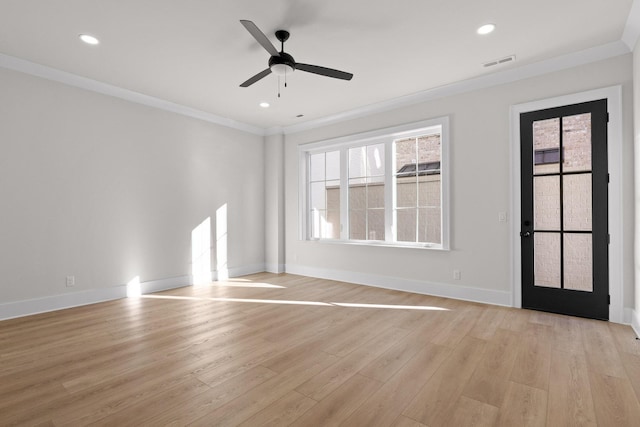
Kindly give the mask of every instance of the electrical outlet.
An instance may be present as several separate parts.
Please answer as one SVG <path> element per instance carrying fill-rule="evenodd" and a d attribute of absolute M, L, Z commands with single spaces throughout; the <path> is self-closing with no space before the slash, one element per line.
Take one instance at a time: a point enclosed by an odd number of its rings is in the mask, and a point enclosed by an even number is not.
<path fill-rule="evenodd" d="M 66 287 L 71 287 L 75 286 L 75 276 L 66 276 Z"/>
<path fill-rule="evenodd" d="M 504 223 L 508 222 L 507 221 L 507 212 L 499 212 L 498 214 L 498 218 L 499 222 Z"/>
<path fill-rule="evenodd" d="M 461 280 L 461 271 L 459 270 L 453 270 L 453 279 L 456 280 Z"/>

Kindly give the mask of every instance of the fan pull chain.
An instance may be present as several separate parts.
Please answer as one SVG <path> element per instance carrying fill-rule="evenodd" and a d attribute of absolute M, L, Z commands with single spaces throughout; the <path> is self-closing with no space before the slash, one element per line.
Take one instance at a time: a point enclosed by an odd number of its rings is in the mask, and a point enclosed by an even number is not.
<path fill-rule="evenodd" d="M 279 99 L 281 95 L 280 92 L 280 77 L 278 74 L 278 88 L 277 95 Z"/>
<path fill-rule="evenodd" d="M 287 85 L 287 73 L 285 68 L 284 82 L 284 86 L 286 89 Z"/>

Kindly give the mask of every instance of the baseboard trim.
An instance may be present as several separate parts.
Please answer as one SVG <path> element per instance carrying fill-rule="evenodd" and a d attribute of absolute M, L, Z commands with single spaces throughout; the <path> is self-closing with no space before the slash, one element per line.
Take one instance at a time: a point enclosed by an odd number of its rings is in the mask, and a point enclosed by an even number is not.
<path fill-rule="evenodd" d="M 93 304 L 127 297 L 127 284 L 107 288 L 86 290 L 38 298 L 5 303 L 0 304 L 0 321 L 64 309 Z M 149 281 L 140 283 L 141 294 L 147 294 L 188 286 L 192 284 L 192 277 L 187 275 Z M 264 272 L 265 268 L 264 264 L 256 264 L 252 265 L 230 268 L 228 273 L 230 277 L 235 277 Z M 212 272 L 213 280 L 217 280 L 218 272 Z"/>
<path fill-rule="evenodd" d="M 279 274 L 284 272 L 285 270 L 285 265 L 281 264 L 267 263 L 265 266 L 265 271 L 271 273 Z"/>
<path fill-rule="evenodd" d="M 510 292 L 490 290 L 478 288 L 423 281 L 376 275 L 347 271 L 326 269 L 297 265 L 286 264 L 285 268 L 286 272 L 311 277 L 348 282 L 358 284 L 382 288 L 462 300 L 511 307 L 512 296 Z"/>
<path fill-rule="evenodd" d="M 631 326 L 635 333 L 638 338 L 640 338 L 640 312 L 636 310 L 632 310 L 631 322 Z"/>
<path fill-rule="evenodd" d="M 12 302 L 0 304 L 0 320 L 4 320 L 42 313 L 86 305 L 118 299 L 126 297 L 127 293 L 126 285 L 121 285 L 112 287 L 100 289 L 95 289 L 50 296 L 39 298 Z"/>

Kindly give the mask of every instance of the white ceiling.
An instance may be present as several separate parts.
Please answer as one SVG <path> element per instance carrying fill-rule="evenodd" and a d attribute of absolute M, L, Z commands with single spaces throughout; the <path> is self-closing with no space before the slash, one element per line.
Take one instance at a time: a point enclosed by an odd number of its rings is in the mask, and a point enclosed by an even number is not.
<path fill-rule="evenodd" d="M 633 0 L 207 0 L 0 0 L 0 52 L 8 55 L 261 128 L 289 126 L 359 108 L 494 72 L 521 66 L 621 40 Z M 279 47 L 273 31 L 283 28 L 292 33 L 284 49 L 298 61 L 353 72 L 353 81 L 343 81 L 297 71 L 288 77 L 288 86 L 277 99 L 277 77 L 272 74 L 248 88 L 240 88 L 239 84 L 267 67 L 268 55 L 239 22 L 240 18 L 251 20 Z M 482 63 L 515 54 L 516 62 L 486 69 Z M 496 32 L 486 36 L 476 35 L 476 27 L 488 22 L 497 24 Z M 93 47 L 80 43 L 79 33 L 94 34 L 102 43 Z M 257 105 L 263 100 L 272 106 L 266 110 Z"/>

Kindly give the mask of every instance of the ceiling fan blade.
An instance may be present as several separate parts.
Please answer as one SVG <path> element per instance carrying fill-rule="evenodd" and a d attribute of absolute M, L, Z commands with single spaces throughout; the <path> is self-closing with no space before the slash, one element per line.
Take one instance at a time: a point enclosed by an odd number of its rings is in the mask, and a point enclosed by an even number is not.
<path fill-rule="evenodd" d="M 329 77 L 346 80 L 352 80 L 353 74 L 337 70 L 324 67 L 300 63 L 296 63 L 296 69 Z"/>
<path fill-rule="evenodd" d="M 249 79 L 241 84 L 240 87 L 247 87 L 251 85 L 260 80 L 268 75 L 272 72 L 270 68 L 267 68 Z"/>
<path fill-rule="evenodd" d="M 263 48 L 272 56 L 279 56 L 279 52 L 277 50 L 262 31 L 251 21 L 247 20 L 239 20 L 242 24 Z"/>

